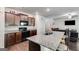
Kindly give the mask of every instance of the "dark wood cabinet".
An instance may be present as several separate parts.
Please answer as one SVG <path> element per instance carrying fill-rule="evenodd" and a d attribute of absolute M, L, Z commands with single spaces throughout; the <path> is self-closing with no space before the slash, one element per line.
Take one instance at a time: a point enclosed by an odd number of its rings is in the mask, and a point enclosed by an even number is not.
<path fill-rule="evenodd" d="M 22 33 L 20 32 L 16 32 L 16 43 L 20 43 L 22 40 Z"/>
<path fill-rule="evenodd" d="M 41 50 L 40 45 L 29 40 L 29 51 L 40 51 Z"/>
<path fill-rule="evenodd" d="M 31 30 L 30 32 L 30 36 L 33 36 L 37 34 L 37 30 Z"/>
<path fill-rule="evenodd" d="M 32 18 L 31 21 L 31 26 L 35 26 L 35 18 Z"/>
<path fill-rule="evenodd" d="M 7 47 L 21 42 L 24 40 L 23 37 L 23 36 L 22 32 L 14 32 L 16 33 L 11 33 L 5 34 L 5 47 Z M 26 37 L 33 36 L 37 34 L 37 31 L 36 30 L 32 30 L 27 32 L 26 33 L 25 35 Z M 29 36 L 28 35 L 29 33 Z"/>
<path fill-rule="evenodd" d="M 15 25 L 18 26 L 20 25 L 20 16 L 19 15 L 15 15 L 15 19 L 14 17 L 15 21 Z"/>
<path fill-rule="evenodd" d="M 28 23 L 28 26 L 35 26 L 35 18 L 33 17 L 28 17 L 28 15 L 22 14 L 16 14 L 15 12 L 13 13 L 9 12 L 5 12 L 5 25 L 8 26 L 15 26 L 19 25 L 20 21 L 23 20 L 21 21 L 25 20 L 23 21 L 28 21 L 29 25 Z"/>
<path fill-rule="evenodd" d="M 28 21 L 28 18 L 27 20 L 28 16 L 28 15 L 23 14 L 19 14 L 20 16 L 20 20 Z"/>
<path fill-rule="evenodd" d="M 16 39 L 15 35 L 17 34 L 14 33 L 8 33 L 10 34 L 6 34 L 5 38 L 6 36 L 5 40 L 6 38 L 6 46 L 10 46 L 15 44 L 16 42 L 15 38 Z"/>
<path fill-rule="evenodd" d="M 35 26 L 35 18 L 33 17 L 28 17 L 29 26 Z"/>
<path fill-rule="evenodd" d="M 20 16 L 16 14 L 8 12 L 5 12 L 5 25 L 10 26 L 15 26 L 19 25 L 20 20 Z"/>
<path fill-rule="evenodd" d="M 17 32 L 15 33 L 11 33 L 5 34 L 5 47 L 7 47 L 13 45 L 17 43 L 20 43 L 22 40 L 22 36 L 21 32 Z"/>
<path fill-rule="evenodd" d="M 5 15 L 5 25 L 9 26 L 13 26 L 15 23 L 15 18 L 14 20 L 15 15 L 11 13 L 6 12 Z"/>

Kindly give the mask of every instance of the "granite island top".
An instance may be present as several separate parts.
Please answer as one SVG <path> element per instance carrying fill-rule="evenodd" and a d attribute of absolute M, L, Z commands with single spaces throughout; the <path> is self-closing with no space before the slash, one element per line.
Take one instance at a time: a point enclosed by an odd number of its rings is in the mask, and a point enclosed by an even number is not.
<path fill-rule="evenodd" d="M 36 35 L 31 37 L 25 38 L 27 39 L 38 44 L 50 49 L 56 51 L 56 50 L 58 47 L 64 35 L 64 32 L 53 31 L 53 34 L 47 35 Z"/>

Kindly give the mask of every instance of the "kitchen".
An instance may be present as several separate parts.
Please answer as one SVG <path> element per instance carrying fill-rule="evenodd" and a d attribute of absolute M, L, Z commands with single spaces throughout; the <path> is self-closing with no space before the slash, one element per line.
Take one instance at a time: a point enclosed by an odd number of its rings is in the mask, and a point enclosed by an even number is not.
<path fill-rule="evenodd" d="M 78 33 L 78 27 L 79 29 L 78 23 L 79 19 L 78 21 L 79 16 L 78 18 L 79 15 L 78 14 L 74 14 L 73 16 L 72 10 L 74 13 L 74 11 L 78 11 L 76 12 L 78 13 L 79 8 L 67 8 L 61 7 L 63 8 L 59 7 L 61 8 L 55 7 L 5 7 L 5 12 L 4 10 L 5 18 L 5 30 L 4 35 L 5 33 L 4 37 L 5 35 L 4 42 L 5 40 L 4 47 L 5 48 L 7 49 L 5 50 L 12 51 L 69 51 L 78 50 L 79 48 L 78 49 L 79 42 L 77 41 L 77 48 L 76 46 L 75 43 L 76 45 L 76 43 L 70 42 L 66 44 L 66 39 L 65 41 L 66 36 L 68 38 L 70 37 L 67 35 L 63 35 L 69 33 L 70 33 L 72 29 L 76 30 L 76 28 Z M 76 26 L 73 25 L 69 26 L 71 25 L 66 25 L 65 27 L 64 22 L 65 21 L 70 20 L 74 20 L 72 19 L 76 19 L 76 21 L 73 21 L 77 23 Z M 77 36 L 76 38 L 78 38 L 78 35 L 77 32 L 75 35 Z M 72 48 L 73 46 L 76 47 L 77 49 L 74 49 Z M 69 29 L 69 32 L 66 31 L 66 29 Z M 69 44 L 72 46 L 67 45 Z M 57 12 L 59 13 L 56 13 Z M 63 14 L 65 15 L 62 15 Z M 76 39 L 75 40 L 76 42 Z"/>
<path fill-rule="evenodd" d="M 5 47 L 8 47 L 22 42 L 26 41 L 26 37 L 28 37 L 36 35 L 37 29 L 36 31 L 35 24 L 35 17 L 31 15 L 23 13 L 24 12 L 19 12 L 19 11 L 8 8 L 5 8 L 5 43 L 6 41 Z"/>

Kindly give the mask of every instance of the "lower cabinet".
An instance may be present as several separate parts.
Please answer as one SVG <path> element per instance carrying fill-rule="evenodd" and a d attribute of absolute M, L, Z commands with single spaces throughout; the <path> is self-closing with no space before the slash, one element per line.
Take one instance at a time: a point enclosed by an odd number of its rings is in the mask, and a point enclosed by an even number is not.
<path fill-rule="evenodd" d="M 16 32 L 16 43 L 20 43 L 22 40 L 22 32 Z"/>
<path fill-rule="evenodd" d="M 40 45 L 37 44 L 31 41 L 29 41 L 29 51 L 40 51 L 41 50 Z"/>
<path fill-rule="evenodd" d="M 37 30 L 31 30 L 30 32 L 30 36 L 33 36 L 37 34 Z"/>
<path fill-rule="evenodd" d="M 13 45 L 22 41 L 21 34 L 21 32 L 17 32 L 15 33 L 11 33 L 5 34 L 5 47 L 7 47 Z"/>
<path fill-rule="evenodd" d="M 6 43 L 6 47 L 13 45 L 16 43 L 16 39 L 15 41 L 16 37 L 16 34 L 14 33 L 8 33 L 10 34 L 6 34 L 5 37 Z"/>
<path fill-rule="evenodd" d="M 6 47 L 19 43 L 23 41 L 25 41 L 23 37 L 25 36 L 28 37 L 32 36 L 36 35 L 36 30 L 32 30 L 29 32 L 25 32 L 27 33 L 23 35 L 23 33 L 22 32 L 18 32 L 5 34 L 5 47 Z M 29 33 L 29 36 L 28 35 Z"/>

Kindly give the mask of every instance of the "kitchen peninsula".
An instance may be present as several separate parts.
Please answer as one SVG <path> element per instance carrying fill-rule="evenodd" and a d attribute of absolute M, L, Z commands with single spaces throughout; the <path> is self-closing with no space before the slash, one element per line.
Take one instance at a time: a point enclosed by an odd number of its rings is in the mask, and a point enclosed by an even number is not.
<path fill-rule="evenodd" d="M 43 46 L 51 50 L 56 51 L 58 48 L 61 42 L 64 35 L 64 32 L 61 32 L 53 31 L 53 34 L 47 35 L 37 35 L 30 37 L 27 38 L 28 40 L 38 44 L 41 46 Z"/>

